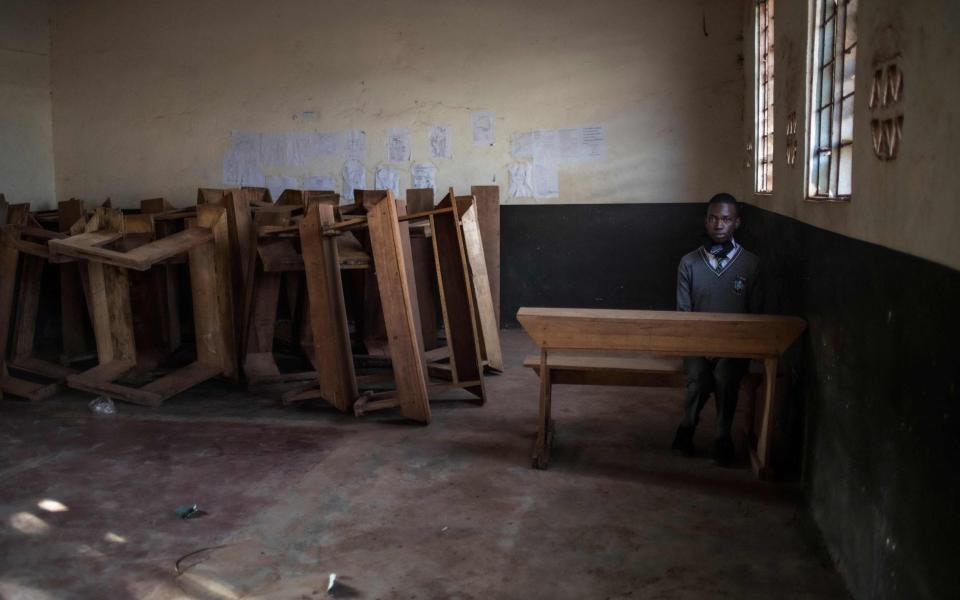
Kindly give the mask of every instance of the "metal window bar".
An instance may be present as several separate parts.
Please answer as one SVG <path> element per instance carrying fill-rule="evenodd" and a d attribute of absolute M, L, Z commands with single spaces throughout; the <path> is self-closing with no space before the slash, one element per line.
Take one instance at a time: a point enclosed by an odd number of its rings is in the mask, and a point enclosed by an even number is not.
<path fill-rule="evenodd" d="M 757 0 L 756 7 L 755 55 L 756 59 L 755 72 L 755 107 L 756 191 L 762 193 L 772 192 L 773 182 L 773 150 L 774 56 L 773 48 L 774 34 L 773 11 L 774 0 Z"/>
<path fill-rule="evenodd" d="M 856 50 L 856 30 L 855 26 L 856 0 L 817 0 L 816 10 L 817 22 L 814 55 L 817 59 L 812 72 L 815 84 L 811 100 L 813 106 L 811 128 L 810 187 L 815 197 L 842 198 L 851 196 L 854 74 Z"/>

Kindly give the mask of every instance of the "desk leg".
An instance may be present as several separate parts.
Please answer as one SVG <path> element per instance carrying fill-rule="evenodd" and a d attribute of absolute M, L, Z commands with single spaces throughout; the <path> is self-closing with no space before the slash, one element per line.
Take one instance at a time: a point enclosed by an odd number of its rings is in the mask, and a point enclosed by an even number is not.
<path fill-rule="evenodd" d="M 538 430 L 538 434 L 533 453 L 532 462 L 534 468 L 547 469 L 553 435 L 552 425 L 550 417 L 551 413 L 551 380 L 550 371 L 547 365 L 547 351 L 542 348 L 540 358 L 540 388 Z"/>
<path fill-rule="evenodd" d="M 758 438 L 756 453 L 751 455 L 754 471 L 760 479 L 766 479 L 770 474 L 769 460 L 770 456 L 770 439 L 772 424 L 772 415 L 774 407 L 778 359 L 774 357 L 764 359 L 764 399 L 761 426 Z"/>

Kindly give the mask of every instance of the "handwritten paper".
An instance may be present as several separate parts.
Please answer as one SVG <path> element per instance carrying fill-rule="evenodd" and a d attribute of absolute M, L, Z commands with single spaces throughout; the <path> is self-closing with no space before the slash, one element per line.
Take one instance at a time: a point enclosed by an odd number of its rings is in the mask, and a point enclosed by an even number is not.
<path fill-rule="evenodd" d="M 533 181 L 534 197 L 539 198 L 554 198 L 559 197 L 559 168 L 556 162 L 548 161 L 533 162 Z"/>
<path fill-rule="evenodd" d="M 495 120 L 494 113 L 490 111 L 476 111 L 472 113 L 473 141 L 475 145 L 492 145 L 495 140 L 494 122 Z"/>
<path fill-rule="evenodd" d="M 431 128 L 429 135 L 429 142 L 431 157 L 437 159 L 449 159 L 453 158 L 451 132 L 450 127 L 442 125 L 436 125 Z"/>
<path fill-rule="evenodd" d="M 412 187 L 416 189 L 435 189 L 436 185 L 436 167 L 431 164 L 427 163 L 425 164 L 416 164 L 411 168 Z"/>
<path fill-rule="evenodd" d="M 509 180 L 509 195 L 512 197 L 534 197 L 532 167 L 532 163 L 513 163 L 508 166 Z"/>
<path fill-rule="evenodd" d="M 364 166 L 359 160 L 352 159 L 346 162 L 341 170 L 342 186 L 342 197 L 346 199 L 353 199 L 355 189 L 365 189 L 366 185 L 365 174 L 366 174 Z"/>
<path fill-rule="evenodd" d="M 364 160 L 366 153 L 366 133 L 361 130 L 350 130 L 343 133 L 343 151 L 347 159 Z"/>
<path fill-rule="evenodd" d="M 395 198 L 400 198 L 399 174 L 393 167 L 382 165 L 377 167 L 375 174 L 375 189 L 382 190 L 391 190 Z"/>
<path fill-rule="evenodd" d="M 395 162 L 405 162 L 410 160 L 411 155 L 409 130 L 404 128 L 394 128 L 389 130 L 387 141 L 387 153 L 388 161 Z"/>
<path fill-rule="evenodd" d="M 547 129 L 515 133 L 512 137 L 511 153 L 514 158 L 531 158 L 537 161 L 542 161 L 566 163 L 587 161 L 604 160 L 607 154 L 604 126 L 589 126 L 577 128 Z"/>

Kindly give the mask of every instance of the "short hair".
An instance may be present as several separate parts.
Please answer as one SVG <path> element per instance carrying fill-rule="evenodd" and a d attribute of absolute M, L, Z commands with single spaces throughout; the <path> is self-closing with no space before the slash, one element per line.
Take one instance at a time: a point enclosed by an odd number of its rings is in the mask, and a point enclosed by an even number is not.
<path fill-rule="evenodd" d="M 711 197 L 708 203 L 708 208 L 715 204 L 729 204 L 733 206 L 737 216 L 739 216 L 740 209 L 739 207 L 739 203 L 735 197 L 728 193 L 719 193 Z"/>

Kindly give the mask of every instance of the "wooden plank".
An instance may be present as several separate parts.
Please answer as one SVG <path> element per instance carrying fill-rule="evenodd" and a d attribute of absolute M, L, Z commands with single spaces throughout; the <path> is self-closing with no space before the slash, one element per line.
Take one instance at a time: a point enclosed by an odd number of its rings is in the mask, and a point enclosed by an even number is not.
<path fill-rule="evenodd" d="M 372 261 L 371 256 L 363 249 L 362 245 L 352 232 L 345 232 L 335 238 L 338 248 L 339 262 L 341 269 L 356 269 L 369 268 Z"/>
<path fill-rule="evenodd" d="M 303 271 L 303 258 L 297 251 L 292 240 L 286 239 L 265 239 L 258 243 L 257 253 L 262 264 L 262 268 L 265 273 L 271 273 L 279 275 L 280 272 Z"/>
<path fill-rule="evenodd" d="M 456 210 L 434 215 L 431 222 L 438 273 L 438 285 L 442 291 L 447 341 L 451 349 L 451 359 L 455 372 L 455 380 L 482 380 L 481 356 L 473 297 L 471 291 L 461 226 Z M 464 389 L 484 400 L 484 385 Z M 453 195 L 451 191 L 441 204 L 451 206 Z"/>
<path fill-rule="evenodd" d="M 155 394 L 164 400 L 216 376 L 220 373 L 220 368 L 216 366 L 208 366 L 197 361 L 187 366 L 179 369 L 153 381 L 139 389 L 140 392 Z"/>
<path fill-rule="evenodd" d="M 490 367 L 502 372 L 504 368 L 497 315 L 487 271 L 487 266 L 478 218 L 477 208 L 474 203 L 464 213 L 461 220 L 465 249 L 470 270 L 471 280 L 482 339 L 483 358 L 487 360 Z"/>
<path fill-rule="evenodd" d="M 0 361 L 6 358 L 10 335 L 10 327 L 13 321 L 13 311 L 15 295 L 19 253 L 16 246 L 16 242 L 19 236 L 19 228 L 10 226 L 0 227 Z"/>
<path fill-rule="evenodd" d="M 406 190 L 406 202 L 408 213 L 415 213 L 432 210 L 434 206 L 435 199 L 434 190 L 431 188 L 422 189 L 417 188 Z"/>
<path fill-rule="evenodd" d="M 14 377 L 8 374 L 0 375 L 0 390 L 9 395 L 23 398 L 32 401 L 39 401 L 55 395 L 62 386 L 58 383 L 41 384 Z"/>
<path fill-rule="evenodd" d="M 553 370 L 621 371 L 632 371 L 648 373 L 659 373 L 674 374 L 683 372 L 682 359 L 674 357 L 659 357 L 599 351 L 590 352 L 551 351 L 548 358 L 548 366 Z M 529 355 L 524 359 L 523 366 L 527 368 L 539 369 L 540 355 Z"/>
<path fill-rule="evenodd" d="M 197 199 L 197 204 L 220 204 L 225 194 L 225 190 L 212 188 L 198 188 Z"/>
<path fill-rule="evenodd" d="M 233 300 L 236 323 L 235 327 L 238 357 L 246 353 L 246 334 L 251 316 L 253 298 L 254 274 L 257 263 L 257 249 L 258 241 L 256 229 L 252 219 L 250 202 L 254 196 L 250 193 L 232 193 L 223 199 L 227 208 L 228 228 L 231 244 L 231 263 L 233 267 L 232 278 L 234 290 Z M 282 224 L 286 222 L 287 216 L 283 214 L 271 214 L 266 222 Z M 262 220 L 266 215 L 260 215 Z"/>
<path fill-rule="evenodd" d="M 123 269 L 90 261 L 87 266 L 93 315 L 93 328 L 97 346 L 98 362 L 102 364 L 118 360 L 136 361 L 136 356 L 127 273 Z"/>
<path fill-rule="evenodd" d="M 214 368 L 226 378 L 236 380 L 239 376 L 237 361 L 237 348 L 235 334 L 231 255 L 231 248 L 226 210 L 216 205 L 206 204 L 198 206 L 197 226 L 211 235 L 212 239 L 205 244 L 193 247 L 189 253 L 189 268 L 191 281 L 198 363 Z"/>
<path fill-rule="evenodd" d="M 29 356 L 9 362 L 9 366 L 17 370 L 52 379 L 64 380 L 67 376 L 77 373 L 77 370 L 54 363 L 39 359 L 32 356 Z"/>
<path fill-rule="evenodd" d="M 422 316 L 419 302 L 420 296 L 416 286 L 417 280 L 415 274 L 410 235 L 410 226 L 408 222 L 399 222 L 398 227 L 403 266 L 413 316 L 418 352 L 425 366 L 425 360 L 421 357 L 425 349 L 421 320 Z M 405 203 L 401 200 L 396 200 L 396 210 L 398 217 L 405 215 L 407 211 Z"/>
<path fill-rule="evenodd" d="M 86 300 L 81 279 L 80 265 L 76 263 L 63 263 L 59 265 L 60 289 L 60 332 L 63 355 L 62 361 L 69 363 L 87 355 L 91 352 L 89 342 L 84 332 L 84 323 L 89 317 L 89 312 L 85 310 Z M 56 204 L 60 216 L 57 226 L 61 233 L 69 234 L 71 226 L 84 220 L 83 202 L 79 200 L 69 200 Z"/>
<path fill-rule="evenodd" d="M 45 260 L 33 255 L 23 255 L 21 263 L 19 289 L 15 319 L 12 353 L 13 361 L 29 357 L 33 354 L 35 331 L 38 313 Z"/>
<path fill-rule="evenodd" d="M 156 407 L 162 405 L 163 397 L 156 394 L 114 383 L 89 378 L 82 374 L 68 377 L 68 383 L 69 387 L 90 393 L 105 395 L 111 398 L 145 406 Z"/>
<path fill-rule="evenodd" d="M 50 245 L 56 252 L 77 258 L 128 269 L 143 271 L 160 262 L 190 250 L 190 249 L 208 242 L 212 239 L 211 233 L 204 228 L 191 228 L 139 247 L 127 252 L 120 252 L 95 246 L 89 241 L 109 239 L 109 235 L 92 236 L 91 233 L 59 240 L 51 240 Z"/>
<path fill-rule="evenodd" d="M 364 207 L 367 211 L 369 232 L 394 374 L 401 412 L 405 417 L 429 424 L 431 416 L 426 386 L 425 365 L 422 356 L 422 346 L 419 341 L 419 330 L 414 316 L 413 295 L 404 260 L 404 245 L 397 216 L 397 210 L 391 191 L 374 200 L 368 196 L 364 200 Z"/>
<path fill-rule="evenodd" d="M 135 368 L 136 364 L 134 360 L 116 360 L 99 364 L 99 365 L 81 373 L 67 376 L 68 385 L 71 377 L 80 376 L 86 381 L 111 382 L 121 377 L 128 372 Z"/>
<path fill-rule="evenodd" d="M 254 276 L 254 291 L 251 306 L 251 318 L 248 326 L 243 367 L 244 373 L 248 380 L 280 372 L 272 356 L 275 329 L 282 277 L 280 273 L 266 273 L 259 263 Z"/>
<path fill-rule="evenodd" d="M 436 348 L 438 343 L 437 308 L 436 299 L 436 271 L 432 240 L 422 235 L 415 235 L 411 232 L 410 244 L 411 244 L 413 268 L 416 284 L 420 317 L 421 334 L 425 351 Z"/>
<path fill-rule="evenodd" d="M 313 335 L 313 359 L 318 371 L 320 396 L 327 402 L 338 409 L 345 412 L 351 409 L 358 395 L 340 273 L 337 245 L 333 238 L 323 235 L 322 227 L 334 221 L 333 206 L 314 204 L 307 208 L 304 218 L 300 225 L 301 242 L 309 303 L 310 324 Z"/>
<path fill-rule="evenodd" d="M 483 246 L 487 275 L 493 301 L 497 325 L 501 324 L 500 299 L 500 209 L 499 186 L 492 185 L 471 186 L 471 191 L 477 211 L 477 217 Z"/>
<path fill-rule="evenodd" d="M 599 309 L 537 308 L 524 307 L 517 312 L 517 319 L 538 346 L 554 349 L 595 349 L 637 351 L 682 356 L 698 356 L 761 358 L 781 354 L 804 330 L 806 322 L 796 317 L 715 313 Z"/>
<path fill-rule="evenodd" d="M 548 354 L 546 348 L 541 349 L 539 370 L 540 374 L 538 433 L 535 443 L 532 458 L 533 467 L 545 470 L 548 466 L 552 441 L 551 413 L 552 387 L 551 373 L 547 359 Z"/>

